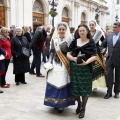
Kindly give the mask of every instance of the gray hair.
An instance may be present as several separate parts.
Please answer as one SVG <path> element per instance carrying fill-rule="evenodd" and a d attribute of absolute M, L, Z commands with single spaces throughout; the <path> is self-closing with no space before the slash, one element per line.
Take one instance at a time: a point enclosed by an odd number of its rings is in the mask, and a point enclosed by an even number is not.
<path fill-rule="evenodd" d="M 116 23 L 115 21 L 113 25 L 118 25 L 116 26 L 120 27 L 120 22 L 116 21 Z"/>

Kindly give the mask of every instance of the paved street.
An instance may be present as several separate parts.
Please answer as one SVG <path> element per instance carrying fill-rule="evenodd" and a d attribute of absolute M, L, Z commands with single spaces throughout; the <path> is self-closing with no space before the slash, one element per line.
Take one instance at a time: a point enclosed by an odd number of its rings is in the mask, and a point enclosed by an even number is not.
<path fill-rule="evenodd" d="M 45 90 L 46 82 L 45 78 L 39 78 L 35 76 L 27 74 L 26 75 L 26 82 L 29 84 L 25 85 L 21 84 L 18 86 L 15 85 L 14 80 L 14 75 L 12 74 L 13 70 L 12 67 L 13 67 L 11 62 L 9 68 L 7 75 L 7 83 L 10 83 L 12 87 L 8 88 L 0 88 L 5 91 L 4 92 L 3 94 L 0 94 L 0 120 L 79 120 L 78 115 L 75 114 L 76 105 L 71 107 L 66 108 L 64 109 L 64 113 L 60 114 L 57 113 L 54 109 L 43 105 L 44 96 Z M 84 119 L 82 120 L 120 120 L 120 99 L 114 99 L 114 97 L 111 98 L 107 100 L 103 99 L 104 96 L 106 92 L 106 89 L 98 89 L 98 92 L 93 94 L 89 99 L 87 106 L 86 115 Z M 42 73 L 45 74 L 45 71 L 42 67 Z"/>

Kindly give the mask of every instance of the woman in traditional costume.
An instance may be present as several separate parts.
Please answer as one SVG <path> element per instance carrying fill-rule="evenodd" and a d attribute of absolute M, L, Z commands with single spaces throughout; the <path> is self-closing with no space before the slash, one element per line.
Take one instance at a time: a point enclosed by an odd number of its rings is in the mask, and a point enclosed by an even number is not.
<path fill-rule="evenodd" d="M 69 69 L 69 64 L 66 58 L 66 53 L 67 55 L 69 45 L 71 41 L 70 35 L 70 31 L 67 24 L 63 22 L 60 22 L 55 29 L 51 42 L 51 48 L 50 52 L 49 63 L 47 63 L 43 66 L 47 69 L 49 69 L 46 67 L 51 67 L 47 64 L 52 63 L 52 70 L 49 70 L 47 74 L 47 83 L 45 97 L 44 101 L 44 105 L 50 106 L 56 108 L 57 108 L 59 113 L 63 112 L 63 109 L 71 105 L 75 105 L 75 99 L 72 95 L 70 91 L 70 86 Z"/>
<path fill-rule="evenodd" d="M 75 97 L 78 103 L 77 109 L 76 110 L 76 114 L 80 113 L 79 114 L 79 118 L 83 118 L 85 114 L 85 110 L 88 99 L 92 92 L 92 63 L 95 59 L 96 60 L 97 51 L 96 48 L 94 41 L 92 40 L 90 32 L 87 26 L 88 25 L 80 25 L 78 29 L 79 37 L 78 39 L 73 40 L 69 47 L 70 52 L 67 53 L 67 57 L 70 61 L 70 73 L 71 91 L 72 93 Z M 80 61 L 78 61 L 78 55 L 81 56 L 84 54 L 84 60 L 81 58 L 81 64 L 79 63 Z"/>
<path fill-rule="evenodd" d="M 90 32 L 95 43 L 97 48 L 97 53 L 102 62 L 103 62 L 103 58 L 101 53 L 100 50 L 100 43 L 104 41 L 104 36 L 105 38 L 104 33 L 101 28 L 97 23 L 95 20 L 90 20 L 89 22 Z M 94 93 L 96 89 L 97 88 L 101 87 L 104 88 L 106 87 L 105 72 L 104 74 L 105 71 L 101 65 L 100 65 L 98 61 L 94 61 L 93 66 L 93 84 L 92 86 Z"/>

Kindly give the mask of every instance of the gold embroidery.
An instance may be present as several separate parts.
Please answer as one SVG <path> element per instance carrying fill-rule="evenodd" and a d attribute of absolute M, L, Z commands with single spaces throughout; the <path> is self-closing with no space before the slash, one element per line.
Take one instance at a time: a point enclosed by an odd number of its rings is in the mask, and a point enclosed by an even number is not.
<path fill-rule="evenodd" d="M 97 54 L 96 58 L 97 60 L 104 70 L 104 73 L 106 73 L 106 69 L 104 64 L 99 56 Z"/>
<path fill-rule="evenodd" d="M 70 97 L 70 98 L 63 99 L 59 99 L 49 98 L 45 98 L 44 101 L 47 102 L 51 102 L 56 104 L 60 104 L 68 102 L 75 101 L 75 98 L 74 97 Z"/>

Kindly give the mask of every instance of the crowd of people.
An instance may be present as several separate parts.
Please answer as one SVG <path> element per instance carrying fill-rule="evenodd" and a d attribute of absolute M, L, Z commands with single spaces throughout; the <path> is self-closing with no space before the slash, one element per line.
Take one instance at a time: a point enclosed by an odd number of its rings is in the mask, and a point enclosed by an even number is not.
<path fill-rule="evenodd" d="M 25 77 L 25 73 L 29 72 L 30 75 L 36 75 L 36 77 L 45 77 L 41 72 L 41 63 L 42 61 L 46 64 L 43 65 L 46 70 L 46 77 L 47 81 L 44 101 L 44 105 L 53 107 L 60 113 L 64 112 L 64 108 L 75 104 L 75 100 L 77 103 L 76 114 L 79 114 L 79 118 L 83 118 L 85 116 L 86 106 L 89 97 L 96 89 L 100 87 L 104 88 L 107 87 L 107 93 L 104 98 L 109 99 L 112 95 L 112 89 L 114 84 L 114 94 L 115 92 L 114 98 L 119 98 L 120 86 L 120 51 L 119 53 L 120 45 L 120 22 L 115 22 L 113 25 L 113 31 L 106 35 L 101 27 L 97 23 L 95 20 L 90 20 L 88 25 L 80 24 L 76 30 L 74 27 L 69 28 L 68 24 L 64 22 L 58 23 L 55 28 L 51 28 L 50 24 L 43 27 L 38 27 L 33 35 L 32 29 L 25 25 L 23 28 L 12 26 L 9 31 L 5 26 L 0 29 L 0 84 L 1 88 L 8 88 L 11 86 L 6 81 L 6 75 L 9 65 L 10 61 L 13 61 L 13 74 L 15 74 L 15 82 L 18 87 L 19 83 L 26 84 Z M 29 59 L 32 54 L 33 58 L 31 66 L 30 65 Z M 0 90 L 0 94 L 4 92 Z"/>

